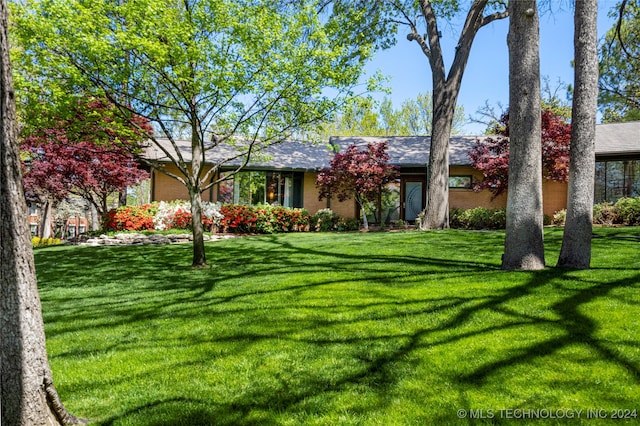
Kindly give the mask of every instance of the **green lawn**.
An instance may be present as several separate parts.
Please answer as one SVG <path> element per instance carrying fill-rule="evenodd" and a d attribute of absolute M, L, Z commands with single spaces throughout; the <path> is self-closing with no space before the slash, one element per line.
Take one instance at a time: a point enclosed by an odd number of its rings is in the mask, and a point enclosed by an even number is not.
<path fill-rule="evenodd" d="M 640 234 L 640 228 L 595 229 L 593 270 L 581 271 L 550 269 L 537 272 L 504 272 L 499 269 L 504 233 L 464 231 L 320 234 L 311 233 L 246 237 L 207 244 L 210 269 L 191 270 L 191 245 L 118 247 L 58 247 L 35 250 L 50 360 L 59 392 L 71 412 L 103 425 L 310 424 L 528 424 L 515 416 L 574 416 L 574 424 L 602 424 L 591 410 L 610 418 L 615 410 L 640 410 L 640 240 L 626 237 Z M 554 264 L 560 247 L 561 229 L 545 229 L 547 263 Z M 567 419 L 550 419 L 534 424 L 565 424 Z M 640 423 L 638 418 L 626 422 L 606 420 L 612 424 Z M 460 420 L 458 410 L 467 410 Z"/>

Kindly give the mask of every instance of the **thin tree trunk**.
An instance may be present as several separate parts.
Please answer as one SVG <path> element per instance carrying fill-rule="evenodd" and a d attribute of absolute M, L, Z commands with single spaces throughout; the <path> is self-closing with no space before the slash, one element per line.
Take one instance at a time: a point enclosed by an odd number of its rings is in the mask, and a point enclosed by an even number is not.
<path fill-rule="evenodd" d="M 52 203 L 51 199 L 46 199 L 46 200 L 42 208 L 41 227 L 40 237 L 44 239 L 50 238 L 52 235 L 51 229 Z"/>
<path fill-rule="evenodd" d="M 575 71 L 570 152 L 569 184 L 568 191 L 567 216 L 558 266 L 579 269 L 586 269 L 590 268 L 594 188 L 595 160 L 595 129 L 598 91 L 597 15 L 597 0 L 580 0 L 575 3 L 574 26 Z"/>
<path fill-rule="evenodd" d="M 190 198 L 191 202 L 192 224 L 193 246 L 193 258 L 192 267 L 202 267 L 206 266 L 206 257 L 204 241 L 204 228 L 202 222 L 202 217 L 201 194 L 199 190 L 193 187 L 189 187 Z"/>
<path fill-rule="evenodd" d="M 536 0 L 509 1 L 509 13 L 510 21 L 508 38 L 509 56 L 510 116 L 510 135 L 509 184 L 508 188 L 505 245 L 502 268 L 508 270 L 520 269 L 527 270 L 543 269 L 545 265 L 544 254 L 542 190 L 540 81 L 539 56 L 539 24 Z"/>
<path fill-rule="evenodd" d="M 44 329 L 27 218 L 28 211 L 24 197 L 20 163 L 17 145 L 17 132 L 14 95 L 12 83 L 7 30 L 7 9 L 5 0 L 0 0 L 0 54 L 1 58 L 0 83 L 0 189 L 0 384 L 0 404 L 1 410 L 0 423 L 4 425 L 44 425 L 75 424 L 79 421 L 67 412 L 60 401 L 54 387 L 46 353 Z"/>

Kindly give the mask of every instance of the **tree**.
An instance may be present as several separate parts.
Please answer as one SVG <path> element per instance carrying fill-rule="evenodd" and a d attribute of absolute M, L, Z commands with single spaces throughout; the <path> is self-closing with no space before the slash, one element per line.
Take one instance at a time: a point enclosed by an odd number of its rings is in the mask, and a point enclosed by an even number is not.
<path fill-rule="evenodd" d="M 520 269 L 527 270 L 543 269 L 545 265 L 544 256 L 542 196 L 541 126 L 539 44 L 539 24 L 536 0 L 509 1 L 509 31 L 508 36 L 509 58 L 509 101 L 510 105 L 509 120 L 509 184 L 507 196 L 507 210 L 505 244 L 502 268 L 508 270 Z"/>
<path fill-rule="evenodd" d="M 108 211 L 107 199 L 112 194 L 125 191 L 128 186 L 134 185 L 148 177 L 148 173 L 140 168 L 134 154 L 142 149 L 143 137 L 152 130 L 139 116 L 130 118 L 137 123 L 135 129 L 120 120 L 114 112 L 114 106 L 97 99 L 87 99 L 76 102 L 68 118 L 61 118 L 49 120 L 54 127 L 45 129 L 34 129 L 28 134 L 24 136 L 21 147 L 24 166 L 24 182 L 28 200 L 42 204 L 52 203 L 56 204 L 72 194 L 80 196 L 95 208 L 99 215 L 104 218 Z"/>
<path fill-rule="evenodd" d="M 508 12 L 504 9 L 484 16 L 488 4 L 488 0 L 474 0 L 467 13 L 451 67 L 447 74 L 440 42 L 440 33 L 437 22 L 437 15 L 433 2 L 426 0 L 419 0 L 419 13 L 426 26 L 426 34 L 421 34 L 414 9 L 416 2 L 412 1 L 404 3 L 392 2 L 400 17 L 399 22 L 408 26 L 410 32 L 407 38 L 411 41 L 416 41 L 427 58 L 432 72 L 433 102 L 433 111 L 431 141 L 428 170 L 427 206 L 425 212 L 425 217 L 420 226 L 424 229 L 437 229 L 448 228 L 448 185 L 449 163 L 449 141 L 456 109 L 457 98 L 460 90 L 463 75 L 469 56 L 473 41 L 478 30 L 496 20 L 506 18 Z M 458 1 L 441 5 L 440 13 L 445 16 L 459 9 Z M 499 7 L 503 2 L 496 2 Z"/>
<path fill-rule="evenodd" d="M 622 0 L 612 9 L 610 16 L 617 17 L 617 22 L 606 34 L 605 38 L 600 48 L 599 67 L 600 72 L 599 87 L 599 103 L 605 122 L 614 122 L 640 120 L 640 0 Z"/>
<path fill-rule="evenodd" d="M 431 135 L 432 105 L 432 97 L 430 92 L 419 93 L 415 99 L 405 99 L 398 110 L 394 108 L 390 98 L 386 97 L 379 103 L 375 102 L 371 97 L 358 97 L 347 103 L 335 117 L 333 121 L 324 127 L 323 137 L 336 136 L 426 136 Z M 452 133 L 460 133 L 465 122 L 463 106 L 457 106 L 452 127 Z"/>
<path fill-rule="evenodd" d="M 595 161 L 595 134 L 598 88 L 597 19 L 597 0 L 584 0 L 576 2 L 574 20 L 575 71 L 573 104 L 567 213 L 561 250 L 558 261 L 558 266 L 582 269 L 588 269 L 590 265 L 593 212 Z"/>
<path fill-rule="evenodd" d="M 0 79 L 0 121 L 2 127 L 0 131 L 0 334 L 0 423 L 10 425 L 77 424 L 79 420 L 67 412 L 60 400 L 54 386 L 46 352 L 44 326 L 37 286 L 34 260 L 26 217 L 28 213 L 23 191 L 20 161 L 18 150 L 16 114 L 9 51 L 7 9 L 6 0 L 0 0 L 0 54 L 1 58 Z"/>
<path fill-rule="evenodd" d="M 19 63 L 24 76 L 21 80 L 30 90 L 21 93 L 36 99 L 27 103 L 41 105 L 43 99 L 55 98 L 66 91 L 55 88 L 61 85 L 75 94 L 78 87 L 89 93 L 100 92 L 126 116 L 140 115 L 153 125 L 155 133 L 148 136 L 175 168 L 157 168 L 185 185 L 189 193 L 193 223 L 193 267 L 206 265 L 202 226 L 201 193 L 229 176 L 219 174 L 220 168 L 237 159 L 243 163 L 230 174 L 236 173 L 250 161 L 251 156 L 265 148 L 311 130 L 324 121 L 348 98 L 361 73 L 365 61 L 385 39 L 374 26 L 369 33 L 362 30 L 354 16 L 363 12 L 351 6 L 326 8 L 327 2 L 312 0 L 297 2 L 263 0 L 253 1 L 210 0 L 126 2 L 80 1 L 54 0 L 48 3 L 35 0 L 15 7 L 15 15 Z M 189 152 L 180 151 L 179 139 L 190 139 Z M 212 164 L 204 163 L 208 152 L 220 159 Z M 167 140 L 171 147 L 166 149 L 160 138 Z"/>
<path fill-rule="evenodd" d="M 474 167 L 483 173 L 483 180 L 474 183 L 474 190 L 478 191 L 486 189 L 490 190 L 494 198 L 507 191 L 509 179 L 509 135 L 510 131 L 509 122 L 509 114 L 505 113 L 498 122 L 494 125 L 492 134 L 496 136 L 478 140 L 469 153 Z M 561 182 L 567 182 L 569 170 L 569 152 L 571 129 L 571 124 L 567 123 L 563 117 L 555 115 L 552 110 L 543 110 L 541 120 L 542 177 L 546 179 Z"/>
<path fill-rule="evenodd" d="M 395 135 L 419 135 L 430 136 L 433 131 L 432 121 L 433 117 L 433 95 L 429 92 L 419 93 L 415 99 L 406 99 L 401 105 L 400 109 L 397 113 L 397 126 L 399 130 Z M 451 134 L 460 134 L 466 121 L 463 106 L 456 106 L 451 128 Z"/>
<path fill-rule="evenodd" d="M 330 167 L 321 171 L 317 176 L 316 185 L 320 191 L 319 199 L 330 198 L 336 195 L 339 201 L 344 201 L 353 197 L 361 208 L 364 229 L 368 229 L 368 223 L 366 213 L 366 205 L 374 199 L 382 190 L 383 186 L 397 178 L 397 168 L 388 164 L 390 158 L 386 152 L 387 146 L 386 141 L 375 144 L 368 144 L 366 148 L 361 150 L 355 145 L 351 145 L 342 153 L 337 153 L 330 162 Z"/>

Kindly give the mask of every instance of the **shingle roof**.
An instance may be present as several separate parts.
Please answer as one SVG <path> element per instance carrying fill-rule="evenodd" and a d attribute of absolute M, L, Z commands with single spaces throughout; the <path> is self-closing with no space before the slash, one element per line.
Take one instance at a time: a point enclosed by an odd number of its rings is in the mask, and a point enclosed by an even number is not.
<path fill-rule="evenodd" d="M 607 155 L 635 155 L 640 154 L 640 121 L 632 122 L 600 124 L 596 126 L 596 155 L 604 156 Z"/>
<path fill-rule="evenodd" d="M 334 137 L 330 138 L 329 144 L 315 144 L 293 141 L 284 142 L 265 148 L 262 155 L 253 156 L 247 168 L 255 168 L 281 170 L 319 170 L 328 166 L 333 153 L 331 145 L 338 146 L 342 152 L 352 143 L 362 147 L 369 143 L 388 141 L 387 151 L 391 158 L 391 163 L 399 166 L 410 167 L 422 167 L 428 164 L 430 136 L 352 137 Z M 600 124 L 596 126 L 596 155 L 601 156 L 628 155 L 640 155 L 640 121 L 623 123 Z M 486 136 L 453 136 L 450 140 L 450 165 L 471 165 L 468 152 L 475 142 Z M 207 151 L 206 162 L 213 164 L 238 155 L 240 151 L 229 145 L 223 145 Z M 145 153 L 145 158 L 152 161 L 167 162 L 168 158 L 156 145 L 150 144 Z M 191 162 L 191 150 L 190 141 L 180 140 L 176 144 L 185 161 Z M 245 158 L 241 156 L 235 160 L 226 162 L 225 166 L 239 166 Z M 157 141 L 171 152 L 175 152 L 169 141 L 164 138 Z"/>
<path fill-rule="evenodd" d="M 430 147 L 430 136 L 392 136 L 390 137 L 331 137 L 330 142 L 339 145 L 341 151 L 345 150 L 348 146 L 354 144 L 358 146 L 363 146 L 370 143 L 388 142 L 387 152 L 391 158 L 391 164 L 409 167 L 414 166 L 426 166 L 428 162 Z M 469 149 L 474 145 L 477 140 L 485 138 L 482 136 L 451 136 L 450 141 L 449 161 L 453 165 L 470 165 L 471 161 L 468 155 Z"/>
<path fill-rule="evenodd" d="M 252 160 L 246 167 L 282 170 L 319 170 L 328 165 L 332 154 L 327 144 L 316 144 L 293 141 L 286 141 L 281 143 L 267 147 L 260 154 L 252 155 Z M 221 145 L 206 151 L 206 163 L 215 164 L 237 156 L 238 158 L 225 162 L 225 166 L 236 167 L 242 164 L 247 155 L 240 155 L 240 150 L 230 145 Z M 168 158 L 156 144 L 151 143 L 145 151 L 145 158 L 152 161 L 169 162 Z M 191 161 L 191 146 L 189 140 L 180 140 L 175 142 L 186 163 Z M 156 140 L 168 151 L 173 154 L 177 151 L 166 138 Z"/>

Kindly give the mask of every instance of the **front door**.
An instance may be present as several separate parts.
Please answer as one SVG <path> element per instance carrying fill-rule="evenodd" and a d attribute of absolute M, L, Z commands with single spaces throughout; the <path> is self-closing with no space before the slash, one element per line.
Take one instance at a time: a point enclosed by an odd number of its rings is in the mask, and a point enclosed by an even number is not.
<path fill-rule="evenodd" d="M 403 192 L 402 215 L 402 219 L 406 221 L 415 221 L 419 214 L 424 208 L 424 188 L 425 182 L 422 180 L 404 180 L 402 186 Z"/>

